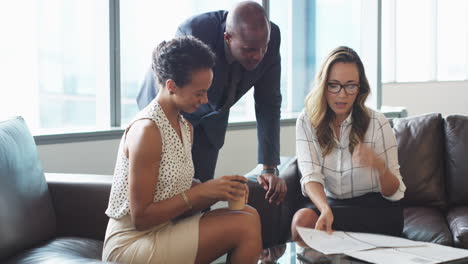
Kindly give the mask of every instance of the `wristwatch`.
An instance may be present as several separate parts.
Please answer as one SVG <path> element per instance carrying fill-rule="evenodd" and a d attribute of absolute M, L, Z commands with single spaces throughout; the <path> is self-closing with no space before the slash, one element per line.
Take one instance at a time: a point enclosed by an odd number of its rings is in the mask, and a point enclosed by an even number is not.
<path fill-rule="evenodd" d="M 273 168 L 263 169 L 261 172 L 261 174 L 265 174 L 267 173 L 272 174 L 276 176 L 279 176 L 279 171 L 277 167 L 275 167 Z"/>

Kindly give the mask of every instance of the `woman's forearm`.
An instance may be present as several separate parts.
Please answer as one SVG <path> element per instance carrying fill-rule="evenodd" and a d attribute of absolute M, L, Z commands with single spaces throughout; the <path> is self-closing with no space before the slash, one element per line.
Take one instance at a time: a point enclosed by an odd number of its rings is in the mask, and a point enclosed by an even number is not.
<path fill-rule="evenodd" d="M 377 164 L 376 168 L 379 172 L 379 179 L 381 188 L 381 192 L 384 196 L 388 197 L 393 195 L 398 189 L 400 185 L 400 183 L 398 179 L 389 169 L 385 163 L 385 162 L 379 159 L 379 163 L 378 161 Z"/>
<path fill-rule="evenodd" d="M 187 191 L 187 197 L 189 201 L 192 205 L 193 206 L 192 211 L 193 212 L 200 211 L 207 208 L 211 206 L 219 201 L 218 199 L 204 197 L 201 195 L 197 194 L 197 190 L 193 189 L 194 185 L 192 188 Z"/>
<path fill-rule="evenodd" d="M 197 201 L 194 205 L 193 203 L 193 208 L 191 211 L 191 212 L 195 212 L 200 211 L 209 207 L 218 202 L 218 200 L 216 199 L 212 199 L 199 197 L 197 200 Z M 198 185 L 201 184 L 202 184 L 200 180 L 194 178 L 192 182 L 192 184 L 191 188 L 193 188 Z M 193 198 L 193 194 L 191 192 L 193 191 L 187 191 L 191 194 L 188 194 L 187 193 L 188 197 L 190 203 L 190 198 Z"/>
<path fill-rule="evenodd" d="M 324 191 L 324 188 L 322 184 L 318 182 L 309 182 L 305 184 L 305 189 L 306 193 L 310 199 L 314 204 L 321 212 L 330 207 L 327 201 L 326 195 Z"/>
<path fill-rule="evenodd" d="M 132 208 L 136 210 L 131 210 L 132 219 L 136 229 L 142 231 L 166 222 L 190 211 L 187 206 L 182 196 L 183 195 L 177 195 L 170 198 L 160 201 L 156 202 L 152 202 L 145 206 L 140 206 L 140 208 Z"/>

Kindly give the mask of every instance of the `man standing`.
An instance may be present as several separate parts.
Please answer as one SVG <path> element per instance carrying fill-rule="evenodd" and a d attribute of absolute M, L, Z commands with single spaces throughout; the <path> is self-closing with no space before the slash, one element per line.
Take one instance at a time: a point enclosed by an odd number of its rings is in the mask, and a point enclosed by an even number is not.
<path fill-rule="evenodd" d="M 208 103 L 201 106 L 193 113 L 184 113 L 184 116 L 194 125 L 194 136 L 192 153 L 195 169 L 195 177 L 203 181 L 213 178 L 219 151 L 223 145 L 227 127 L 230 107 L 242 97 L 250 88 L 254 86 L 254 94 L 257 124 L 258 150 L 258 163 L 263 165 L 263 170 L 257 181 L 267 190 L 266 199 L 277 204 L 283 200 L 286 194 L 286 186 L 283 180 L 278 177 L 279 151 L 280 116 L 281 100 L 280 86 L 281 64 L 279 51 L 280 45 L 280 32 L 278 26 L 269 21 L 262 6 L 255 2 L 247 1 L 237 4 L 230 12 L 224 11 L 208 12 L 190 18 L 179 26 L 176 36 L 193 35 L 208 45 L 216 54 L 216 64 L 213 70 L 214 74 L 213 82 L 208 92 Z M 138 105 L 141 109 L 150 103 L 157 93 L 155 78 L 151 69 L 146 75 L 145 80 L 137 98 Z"/>

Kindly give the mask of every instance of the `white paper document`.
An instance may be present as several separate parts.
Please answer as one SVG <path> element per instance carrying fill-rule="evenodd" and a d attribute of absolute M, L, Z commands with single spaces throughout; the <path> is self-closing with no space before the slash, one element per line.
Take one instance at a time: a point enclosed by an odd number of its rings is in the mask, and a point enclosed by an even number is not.
<path fill-rule="evenodd" d="M 405 247 L 418 247 L 425 246 L 424 242 L 415 241 L 398 237 L 384 235 L 367 233 L 345 232 L 348 236 L 354 239 L 368 243 L 376 247 L 382 248 Z"/>
<path fill-rule="evenodd" d="M 402 238 L 376 234 L 349 232 L 335 231 L 331 234 L 321 231 L 309 228 L 297 227 L 298 232 L 305 243 L 310 247 L 325 254 L 345 254 L 363 260 L 374 263 L 383 264 L 404 263 L 413 264 L 427 264 L 438 263 L 465 258 L 468 258 L 468 250 L 460 249 L 431 243 L 414 241 Z"/>
<path fill-rule="evenodd" d="M 304 242 L 310 247 L 325 254 L 339 254 L 344 253 L 348 251 L 356 251 L 369 249 L 376 248 L 373 245 L 356 240 L 351 238 L 343 232 L 339 231 L 335 231 L 331 234 L 326 233 L 326 232 L 308 228 L 298 227 L 297 226 L 297 230 Z"/>
<path fill-rule="evenodd" d="M 350 252 L 345 253 L 346 255 L 373 263 L 384 264 L 402 263 L 403 264 L 430 264 L 441 263 L 461 259 L 468 258 L 468 250 L 439 245 L 432 243 L 427 243 L 423 242 L 426 246 L 420 247 L 394 248 L 378 248 L 370 250 Z"/>
<path fill-rule="evenodd" d="M 416 256 L 408 253 L 402 252 L 397 248 L 379 248 L 375 249 L 363 251 L 347 252 L 346 255 L 369 262 L 373 263 L 384 264 L 396 264 L 394 263 L 403 264 L 432 264 L 438 262 L 421 256 Z"/>
<path fill-rule="evenodd" d="M 436 263 L 465 258 L 468 258 L 468 250 L 441 245 L 432 243 L 424 242 L 425 247 L 415 248 L 400 248 L 397 250 L 404 252 L 415 255 L 421 255 L 439 262 Z"/>
<path fill-rule="evenodd" d="M 326 233 L 325 231 L 321 231 L 309 228 L 297 227 L 297 229 L 301 237 L 308 246 L 325 254 L 342 254 L 347 252 L 378 248 L 411 247 L 425 246 L 424 242 L 418 242 L 402 238 L 382 235 L 365 233 L 335 231 L 331 234 Z"/>

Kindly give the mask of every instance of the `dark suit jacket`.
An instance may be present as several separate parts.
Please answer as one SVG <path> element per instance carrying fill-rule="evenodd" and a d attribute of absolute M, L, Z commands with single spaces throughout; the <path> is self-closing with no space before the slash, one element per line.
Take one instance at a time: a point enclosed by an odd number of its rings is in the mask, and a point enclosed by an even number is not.
<path fill-rule="evenodd" d="M 254 71 L 243 71 L 243 75 L 236 94 L 235 103 L 253 86 L 256 112 L 258 144 L 258 163 L 263 164 L 274 165 L 279 164 L 279 143 L 281 98 L 280 85 L 281 65 L 279 49 L 280 45 L 280 31 L 277 25 L 271 22 L 271 33 L 267 53 Z M 185 117 L 191 122 L 196 129 L 202 129 L 212 143 L 218 150 L 223 146 L 228 122 L 229 111 L 219 111 L 225 101 L 227 84 L 229 77 L 229 69 L 224 50 L 224 36 L 227 11 L 216 11 L 193 16 L 180 25 L 177 31 L 176 36 L 193 35 L 205 43 L 216 53 L 216 64 L 213 70 L 214 74 L 213 82 L 208 92 L 208 103 L 201 106 L 193 113 L 184 113 Z M 137 98 L 138 106 L 142 109 L 154 98 L 157 92 L 155 77 L 151 69 L 146 75 L 145 80 Z"/>

